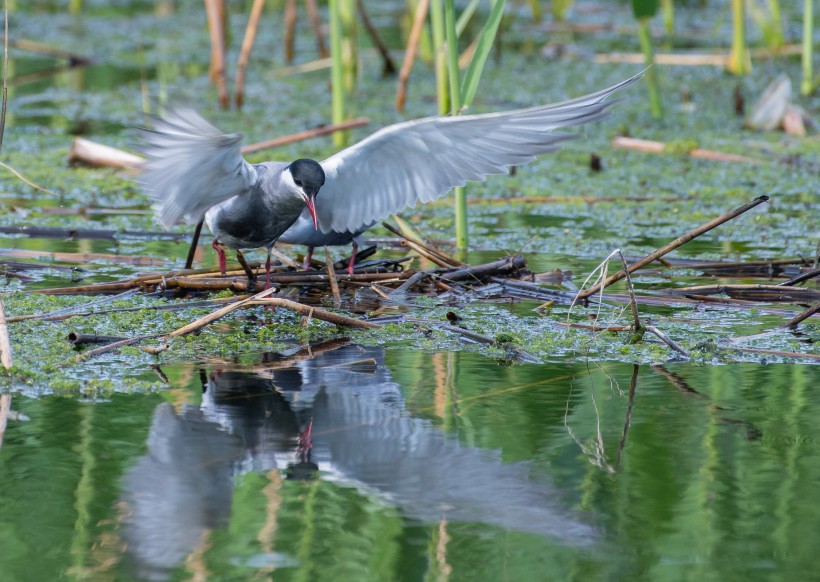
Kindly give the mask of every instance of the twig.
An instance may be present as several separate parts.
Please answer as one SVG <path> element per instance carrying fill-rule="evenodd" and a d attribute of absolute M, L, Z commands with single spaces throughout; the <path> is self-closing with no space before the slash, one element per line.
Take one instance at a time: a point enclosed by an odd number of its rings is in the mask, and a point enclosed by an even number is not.
<path fill-rule="evenodd" d="M 297 19 L 297 4 L 296 0 L 286 0 L 283 19 L 284 23 L 284 40 L 285 60 L 288 64 L 292 63 L 295 55 L 295 30 Z"/>
<path fill-rule="evenodd" d="M 629 303 L 633 318 L 634 331 L 639 332 L 642 326 L 640 321 L 634 289 L 626 260 L 622 252 L 618 248 L 617 252 L 621 259 L 623 265 L 630 301 Z"/>
<path fill-rule="evenodd" d="M 795 327 L 806 319 L 812 316 L 820 311 L 820 301 L 819 301 L 813 305 L 796 316 L 787 323 L 782 326 L 784 327 L 788 327 L 792 328 Z"/>
<path fill-rule="evenodd" d="M 681 236 L 663 247 L 631 265 L 628 270 L 634 272 L 686 243 L 764 202 L 768 201 L 769 197 L 764 195 L 757 198 L 725 214 L 720 216 Z M 578 293 L 577 300 L 586 299 L 600 290 L 625 277 L 625 271 L 620 271 L 601 283 Z"/>
<path fill-rule="evenodd" d="M 318 52 L 322 58 L 329 58 L 329 53 L 325 41 L 320 17 L 316 2 L 316 0 L 305 0 L 304 3 L 316 37 Z"/>
<path fill-rule="evenodd" d="M 734 346 L 727 346 L 718 344 L 718 347 L 725 350 L 730 350 L 742 352 L 768 355 L 772 355 L 780 357 L 799 358 L 805 358 L 820 361 L 820 354 L 815 354 L 792 352 L 754 348 L 746 348 Z"/>
<path fill-rule="evenodd" d="M 244 93 L 245 73 L 257 31 L 265 0 L 254 0 L 245 32 L 238 59 L 235 83 L 235 102 L 238 109 L 242 108 L 244 101 Z"/>
<path fill-rule="evenodd" d="M 225 34 L 223 24 L 224 7 L 221 0 L 205 0 L 206 11 L 211 44 L 211 53 L 210 74 L 212 82 L 216 85 L 220 103 L 223 108 L 227 109 L 229 105 L 229 98 L 227 88 L 225 65 L 225 49 L 224 44 Z"/>
<path fill-rule="evenodd" d="M 455 282 L 467 279 L 475 279 L 480 280 L 483 276 L 496 275 L 503 272 L 516 271 L 520 271 L 526 267 L 526 261 L 521 255 L 516 255 L 511 257 L 506 257 L 497 261 L 475 266 L 468 267 L 442 274 L 441 278 L 447 282 Z"/>
<path fill-rule="evenodd" d="M 382 226 L 391 232 L 402 238 L 409 243 L 423 250 L 427 255 L 434 256 L 440 261 L 452 266 L 467 266 L 466 264 L 446 254 L 432 245 L 429 245 L 418 239 L 408 235 L 386 222 L 382 222 Z"/>
<path fill-rule="evenodd" d="M 120 336 L 114 336 L 94 334 L 86 334 L 75 332 L 69 332 L 66 337 L 67 340 L 76 346 L 87 344 L 104 344 L 121 341 L 127 339 L 131 339 Z"/>
<path fill-rule="evenodd" d="M 339 308 L 341 304 L 341 298 L 331 255 L 328 246 L 325 246 L 326 260 L 326 267 L 327 271 L 333 298 L 333 303 L 334 307 Z"/>
<path fill-rule="evenodd" d="M 0 362 L 7 371 L 12 367 L 12 357 L 10 341 L 8 333 L 8 328 L 6 320 L 4 305 L 1 297 L 0 300 Z"/>
<path fill-rule="evenodd" d="M 653 325 L 646 325 L 645 329 L 656 336 L 660 339 L 672 349 L 677 352 L 681 354 L 688 359 L 691 359 L 691 355 L 678 344 L 669 338 L 656 327 Z"/>
<path fill-rule="evenodd" d="M 400 112 L 404 110 L 406 100 L 407 86 L 409 79 L 415 60 L 424 24 L 426 21 L 429 5 L 429 0 L 420 0 L 417 5 L 412 27 L 408 39 L 404 60 L 399 75 L 395 106 L 396 110 Z"/>
<path fill-rule="evenodd" d="M 745 301 L 790 302 L 800 302 L 817 301 L 820 297 L 820 291 L 801 287 L 789 287 L 780 285 L 739 284 L 735 285 L 711 285 L 684 287 L 664 290 L 670 295 L 699 296 L 706 296 L 724 293 L 734 299 L 741 299 Z"/>
<path fill-rule="evenodd" d="M 787 280 L 777 284 L 777 286 L 792 286 L 798 283 L 820 276 L 820 269 L 815 268 L 815 269 L 806 272 Z"/>
<path fill-rule="evenodd" d="M 357 10 L 367 32 L 381 56 L 383 61 L 382 74 L 384 76 L 395 75 L 396 69 L 388 50 L 379 36 L 378 32 L 372 23 L 366 11 L 362 0 L 357 0 Z"/>
<path fill-rule="evenodd" d="M 20 172 L 4 163 L 0 162 L 0 166 L 6 169 L 22 181 L 28 185 L 42 192 L 46 193 L 55 197 L 55 198 L 59 198 L 59 196 L 53 192 L 45 188 L 38 185 L 24 177 Z M 0 129 L 0 142 L 2 142 L 2 129 Z M 4 118 L 2 122 L 4 126 Z"/>
<path fill-rule="evenodd" d="M 98 348 L 93 349 L 83 353 L 69 360 L 72 363 L 81 362 L 91 358 L 114 350 L 123 347 L 130 345 L 149 339 L 154 339 L 159 337 L 163 334 L 151 334 L 149 335 L 139 336 L 104 345 Z"/>
<path fill-rule="evenodd" d="M 347 327 L 366 328 L 381 328 L 381 324 L 349 317 L 325 310 L 321 308 L 306 305 L 279 297 L 256 300 L 252 303 L 255 305 L 268 305 L 285 308 L 307 317 L 314 317 L 338 325 Z"/>
<path fill-rule="evenodd" d="M 668 153 L 667 144 L 661 142 L 634 138 L 622 136 L 618 136 L 613 139 L 612 144 L 615 147 L 656 154 Z M 689 157 L 726 162 L 738 162 L 758 164 L 765 163 L 765 160 L 734 154 L 702 149 L 698 148 L 690 149 L 688 153 Z"/>
<path fill-rule="evenodd" d="M 323 126 L 267 141 L 246 145 L 241 150 L 243 154 L 253 153 L 267 149 L 269 149 L 320 136 L 357 127 L 368 124 L 370 120 L 364 117 L 359 117 L 339 124 Z"/>
<path fill-rule="evenodd" d="M 201 318 L 166 335 L 167 339 L 181 336 L 196 331 L 234 311 L 251 303 L 256 300 L 263 299 L 278 290 L 271 287 L 241 301 L 231 304 Z"/>

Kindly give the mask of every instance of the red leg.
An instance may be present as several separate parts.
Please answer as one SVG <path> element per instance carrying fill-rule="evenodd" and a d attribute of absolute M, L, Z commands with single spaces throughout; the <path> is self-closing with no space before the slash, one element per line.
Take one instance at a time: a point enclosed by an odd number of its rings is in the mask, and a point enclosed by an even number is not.
<path fill-rule="evenodd" d="M 308 252 L 304 260 L 304 270 L 307 271 L 311 269 L 311 263 L 314 250 L 314 247 L 310 246 L 308 246 Z"/>
<path fill-rule="evenodd" d="M 215 239 L 214 239 L 212 243 L 212 247 L 217 254 L 219 267 L 222 276 L 226 276 L 226 261 L 225 252 L 220 243 Z"/>
<path fill-rule="evenodd" d="M 352 243 L 352 254 L 350 258 L 347 270 L 347 273 L 353 275 L 354 266 L 356 261 L 356 257 L 358 249 L 358 245 L 354 240 Z"/>
<path fill-rule="evenodd" d="M 266 281 L 265 288 L 266 290 L 270 288 L 270 278 L 271 256 L 271 247 L 268 247 L 267 252 L 267 256 L 265 265 L 266 273 Z"/>
<path fill-rule="evenodd" d="M 312 426 L 313 418 L 311 417 L 305 430 L 299 435 L 298 446 L 297 450 L 301 461 L 304 462 L 308 460 L 309 454 L 312 448 Z"/>

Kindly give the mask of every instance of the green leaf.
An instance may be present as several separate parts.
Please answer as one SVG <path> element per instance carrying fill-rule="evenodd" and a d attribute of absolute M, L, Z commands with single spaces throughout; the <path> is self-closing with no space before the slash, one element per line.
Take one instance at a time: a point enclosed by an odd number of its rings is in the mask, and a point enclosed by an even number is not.
<path fill-rule="evenodd" d="M 652 18 L 657 14 L 659 7 L 659 0 L 631 0 L 632 8 L 634 16 L 638 19 L 645 18 Z"/>
<path fill-rule="evenodd" d="M 482 30 L 476 49 L 461 86 L 462 106 L 469 106 L 474 98 L 479 82 L 503 16 L 506 0 L 495 0 L 487 22 Z"/>

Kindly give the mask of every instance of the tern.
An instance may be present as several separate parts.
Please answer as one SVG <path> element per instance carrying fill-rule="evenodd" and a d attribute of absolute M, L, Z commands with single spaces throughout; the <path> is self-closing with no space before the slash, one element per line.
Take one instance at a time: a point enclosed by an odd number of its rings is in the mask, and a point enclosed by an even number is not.
<path fill-rule="evenodd" d="M 357 237 L 376 222 L 416 204 L 431 202 L 469 181 L 483 181 L 488 175 L 506 173 L 510 166 L 526 163 L 579 135 L 554 130 L 599 121 L 617 101 L 606 98 L 638 81 L 643 72 L 599 92 L 553 104 L 485 114 L 422 118 L 390 125 L 320 162 L 301 158 L 291 163 L 269 162 L 251 165 L 240 156 L 241 135 L 223 134 L 192 110 L 175 110 L 158 119 L 153 130 L 144 130 L 144 151 L 149 157 L 143 179 L 149 194 L 157 200 L 158 219 L 166 228 L 183 218 L 191 224 L 205 222 L 215 237 L 213 245 L 220 257 L 220 269 L 225 272 L 223 244 L 235 250 L 250 279 L 252 275 L 239 249 L 268 247 L 267 271 L 269 275 L 270 249 L 279 240 L 311 247 L 352 243 Z"/>

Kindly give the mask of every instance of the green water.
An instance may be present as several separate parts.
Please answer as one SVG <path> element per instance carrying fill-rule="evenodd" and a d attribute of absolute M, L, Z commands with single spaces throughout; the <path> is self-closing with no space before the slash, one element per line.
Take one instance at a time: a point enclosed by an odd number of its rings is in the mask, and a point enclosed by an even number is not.
<path fill-rule="evenodd" d="M 819 430 L 818 324 L 809 320 L 794 332 L 777 327 L 804 307 L 774 305 L 751 309 L 695 305 L 641 306 L 641 313 L 693 354 L 692 364 L 656 340 L 629 346 L 622 336 L 561 328 L 567 320 L 586 322 L 593 310 L 556 305 L 546 317 L 532 312 L 539 303 L 417 299 L 384 311 L 414 317 L 434 330 L 453 309 L 467 329 L 505 340 L 539 364 L 517 363 L 509 351 L 407 323 L 376 332 L 352 332 L 314 321 L 306 330 L 292 313 L 249 310 L 178 341 L 157 357 L 129 348 L 81 363 L 65 337 L 69 331 L 127 336 L 175 330 L 211 309 L 95 315 L 58 322 L 32 321 L 9 324 L 15 369 L 0 378 L 0 403 L 10 409 L 0 451 L 0 581 L 59 580 L 488 580 L 815 580 L 820 511 L 814 497 L 820 484 Z M 328 71 L 280 77 L 284 64 L 280 10 L 269 2 L 252 56 L 244 111 L 220 111 L 207 77 L 208 41 L 201 3 L 89 1 L 73 16 L 59 2 L 16 2 L 10 37 L 36 39 L 92 59 L 87 67 L 67 67 L 64 60 L 12 49 L 8 116 L 1 159 L 50 192 L 39 191 L 10 174 L 0 174 L 0 225 L 117 231 L 105 238 L 0 236 L 0 258 L 22 279 L 7 274 L 2 295 L 8 317 L 47 313 L 88 303 L 99 297 L 45 297 L 30 290 L 121 279 L 142 271 L 180 268 L 187 250 L 185 226 L 168 236 L 134 237 L 129 231 L 158 231 L 146 199 L 130 177 L 111 170 L 69 168 L 65 156 L 75 134 L 123 148 L 134 145 L 133 127 L 167 104 L 193 105 L 226 132 L 242 132 L 251 143 L 329 122 Z M 507 176 L 470 186 L 471 264 L 522 251 L 533 272 L 571 271 L 561 290 L 574 289 L 614 247 L 635 258 L 762 193 L 770 202 L 675 251 L 674 258 L 738 261 L 815 256 L 820 215 L 816 182 L 820 140 L 748 131 L 732 108 L 736 87 L 750 103 L 781 71 L 799 79 L 798 59 L 756 60 L 753 75 L 739 80 L 713 67 L 659 67 L 667 117 L 652 121 L 639 85 L 602 122 L 582 131 L 584 138 Z M 579 2 L 578 22 L 616 25 L 589 36 L 532 25 L 524 2 L 505 26 L 501 59 L 491 59 L 472 110 L 480 112 L 534 105 L 594 91 L 635 73 L 634 65 L 590 65 L 585 51 L 638 51 L 627 4 Z M 383 125 L 435 112 L 433 67 L 416 64 L 405 114 L 393 111 L 395 81 L 380 79 L 378 57 L 366 50 L 353 114 L 372 118 L 352 135 L 359 140 Z M 729 1 L 676 3 L 680 30 L 661 49 L 728 47 Z M 618 133 L 666 141 L 693 140 L 703 147 L 790 163 L 716 164 L 679 155 L 654 156 L 611 148 L 608 141 Z M 772 283 L 782 279 L 711 279 L 697 272 L 648 270 L 634 277 L 638 290 L 721 282 Z M 452 239 L 452 210 L 445 201 L 404 213 L 404 217 L 433 239 Z M 328 156 L 335 151 L 329 139 L 317 139 L 254 155 L 250 161 Z M 397 57 L 401 2 L 367 4 Z M 318 58 L 305 16 L 300 12 L 297 63 Z M 231 6 L 231 67 L 246 22 L 246 5 Z M 715 348 L 718 344 L 796 352 L 809 357 L 795 359 Z M 171 301 L 138 294 L 101 307 L 147 307 Z M 799 9 L 782 2 L 787 38 L 800 38 Z M 124 214 L 55 215 L 59 207 L 122 209 Z M 558 40 L 567 46 L 566 58 L 550 58 L 540 48 Z M 196 265 L 215 265 L 205 237 Z M 812 113 L 820 107 L 817 95 L 794 100 Z M 592 151 L 603 157 L 603 173 L 588 170 Z M 605 308 L 602 319 L 615 322 L 620 303 Z M 369 309 L 347 297 L 345 307 L 357 313 Z M 555 197 L 543 203 L 515 202 L 519 197 Z M 348 337 L 331 351 L 320 341 Z"/>
<path fill-rule="evenodd" d="M 89 401 L 46 395 L 13 395 L 10 408 L 20 416 L 9 424 L 0 453 L 0 537 L 3 580 L 260 579 L 293 580 L 815 580 L 816 535 L 820 514 L 813 500 L 820 477 L 818 367 L 742 364 L 716 367 L 565 364 L 502 366 L 475 354 L 346 348 L 293 364 L 269 355 L 242 369 L 225 363 L 164 368 L 171 382 L 161 392 Z M 298 435 L 313 418 L 313 462 L 320 468 L 312 480 L 288 479 L 285 475 L 298 461 Z"/>

